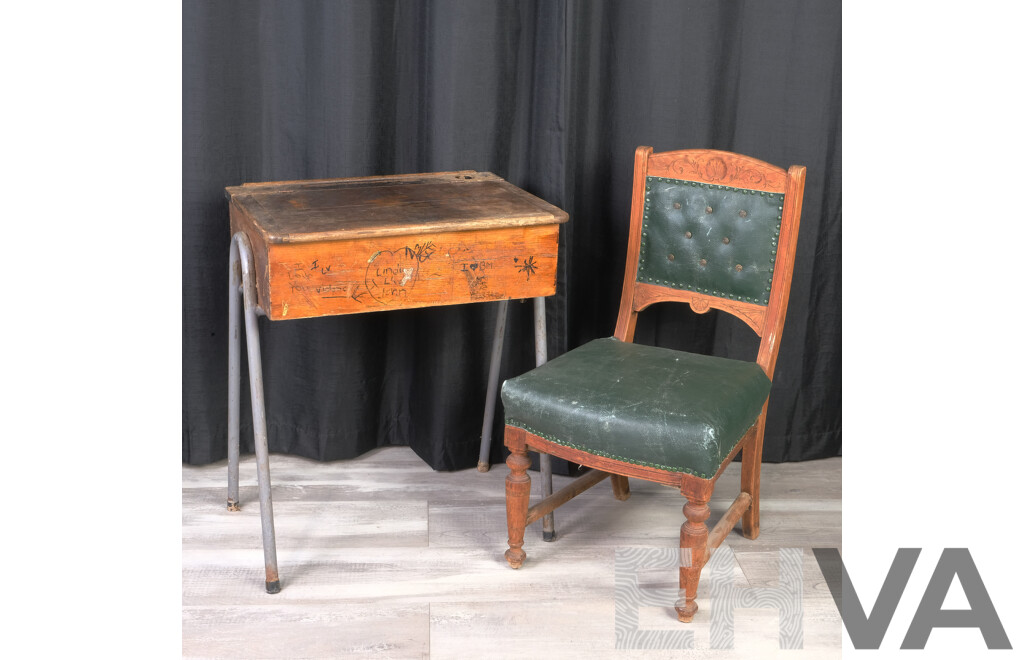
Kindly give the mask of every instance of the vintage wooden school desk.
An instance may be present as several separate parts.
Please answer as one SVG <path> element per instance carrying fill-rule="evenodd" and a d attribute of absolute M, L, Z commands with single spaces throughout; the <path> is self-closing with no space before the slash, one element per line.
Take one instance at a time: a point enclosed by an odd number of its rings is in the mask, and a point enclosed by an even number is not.
<path fill-rule="evenodd" d="M 544 297 L 555 293 L 559 225 L 568 219 L 566 213 L 488 172 L 463 171 L 440 173 L 246 184 L 226 189 L 230 210 L 229 363 L 228 510 L 239 509 L 238 488 L 240 394 L 240 292 L 243 298 L 267 586 L 269 594 L 280 590 L 270 484 L 268 446 L 257 317 L 264 314 L 272 321 L 474 302 L 499 301 L 498 314 L 493 345 L 478 469 L 486 471 L 508 299 L 534 298 L 536 354 L 538 366 L 547 360 Z M 551 493 L 550 459 L 541 455 L 543 495 Z M 544 538 L 554 538 L 553 519 L 545 518 Z"/>

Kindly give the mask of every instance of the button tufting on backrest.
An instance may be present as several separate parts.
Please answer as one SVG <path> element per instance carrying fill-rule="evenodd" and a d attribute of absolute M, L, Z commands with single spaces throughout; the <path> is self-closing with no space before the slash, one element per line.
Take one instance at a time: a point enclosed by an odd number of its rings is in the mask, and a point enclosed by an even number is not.
<path fill-rule="evenodd" d="M 637 280 L 663 286 L 711 294 L 719 297 L 764 305 L 768 302 L 781 222 L 781 206 L 785 195 L 661 177 L 647 177 Z M 668 258 L 646 259 L 651 249 Z"/>

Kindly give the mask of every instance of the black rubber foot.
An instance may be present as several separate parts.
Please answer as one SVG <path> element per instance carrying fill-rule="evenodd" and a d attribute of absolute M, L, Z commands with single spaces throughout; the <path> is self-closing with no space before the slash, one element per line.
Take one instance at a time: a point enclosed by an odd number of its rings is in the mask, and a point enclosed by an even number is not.
<path fill-rule="evenodd" d="M 271 594 L 275 594 L 281 591 L 281 586 L 279 580 L 266 582 L 266 589 L 267 593 Z"/>
<path fill-rule="evenodd" d="M 551 542 L 555 540 L 555 531 L 548 532 L 550 531 L 543 531 L 543 540 L 547 542 Z"/>

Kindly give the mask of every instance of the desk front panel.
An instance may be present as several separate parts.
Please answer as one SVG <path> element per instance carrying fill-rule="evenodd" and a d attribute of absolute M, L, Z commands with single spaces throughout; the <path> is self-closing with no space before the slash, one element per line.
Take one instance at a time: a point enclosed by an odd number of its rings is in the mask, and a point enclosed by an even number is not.
<path fill-rule="evenodd" d="M 278 320 L 509 299 L 554 295 L 558 246 L 558 224 L 532 226 L 374 237 L 365 239 L 300 243 L 270 243 L 253 249 L 266 249 L 267 278 L 260 277 L 260 303 L 271 320 Z"/>

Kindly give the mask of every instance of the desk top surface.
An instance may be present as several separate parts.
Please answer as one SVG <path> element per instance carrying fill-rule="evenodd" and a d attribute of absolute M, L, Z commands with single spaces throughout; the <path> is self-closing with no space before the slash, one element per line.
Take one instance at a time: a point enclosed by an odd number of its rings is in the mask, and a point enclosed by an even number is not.
<path fill-rule="evenodd" d="M 569 217 L 564 211 L 520 189 L 494 174 L 471 171 L 283 182 L 251 183 L 225 189 L 231 203 L 247 215 L 268 243 L 296 243 L 389 236 L 438 231 L 463 231 L 562 223 Z"/>

